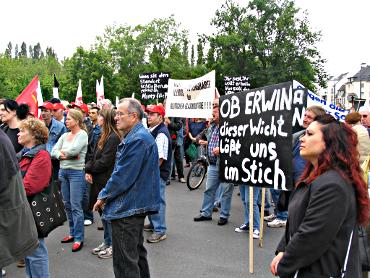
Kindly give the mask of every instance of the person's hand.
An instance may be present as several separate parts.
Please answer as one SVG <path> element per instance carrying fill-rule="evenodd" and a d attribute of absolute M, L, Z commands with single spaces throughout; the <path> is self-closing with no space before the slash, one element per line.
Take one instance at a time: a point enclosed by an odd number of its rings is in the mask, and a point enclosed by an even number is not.
<path fill-rule="evenodd" d="M 92 176 L 91 174 L 86 173 L 85 175 L 85 179 L 88 183 L 92 184 L 93 183 Z"/>
<path fill-rule="evenodd" d="M 59 160 L 66 160 L 67 158 L 64 152 L 62 150 L 61 153 L 59 157 Z"/>
<path fill-rule="evenodd" d="M 208 142 L 205 140 L 199 140 L 198 144 L 199 142 L 199 144 L 205 146 L 203 145 L 207 145 Z"/>
<path fill-rule="evenodd" d="M 102 211 L 104 207 L 105 203 L 105 200 L 101 199 L 98 199 L 94 205 L 93 207 L 93 211 L 99 211 L 99 209 Z"/>
<path fill-rule="evenodd" d="M 164 124 L 168 126 L 171 122 L 169 118 L 167 116 L 164 121 Z"/>
<path fill-rule="evenodd" d="M 215 147 L 217 148 L 213 148 L 212 153 L 216 156 L 218 156 L 220 152 L 219 151 L 219 147 Z"/>
<path fill-rule="evenodd" d="M 279 252 L 277 256 L 275 256 L 275 257 L 272 261 L 270 267 L 271 273 L 275 276 L 277 276 L 277 268 L 278 264 L 283 256 L 284 253 L 283 252 Z"/>

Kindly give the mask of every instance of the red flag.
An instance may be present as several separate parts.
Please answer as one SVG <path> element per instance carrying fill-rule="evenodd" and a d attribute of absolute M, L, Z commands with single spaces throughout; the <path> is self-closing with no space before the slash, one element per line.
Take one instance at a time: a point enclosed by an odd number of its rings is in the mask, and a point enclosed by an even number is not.
<path fill-rule="evenodd" d="M 37 94 L 38 86 L 39 82 L 37 74 L 22 92 L 16 99 L 17 103 L 20 104 L 24 103 L 30 106 L 30 112 L 36 117 L 38 117 L 38 107 Z"/>

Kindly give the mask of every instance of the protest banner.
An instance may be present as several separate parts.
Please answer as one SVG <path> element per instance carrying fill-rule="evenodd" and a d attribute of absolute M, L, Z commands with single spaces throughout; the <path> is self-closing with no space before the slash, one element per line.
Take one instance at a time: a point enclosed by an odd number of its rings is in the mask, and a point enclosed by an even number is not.
<path fill-rule="evenodd" d="M 249 185 L 249 225 L 253 228 L 253 186 L 288 190 L 293 188 L 292 147 L 292 134 L 294 129 L 299 129 L 303 121 L 304 108 L 307 104 L 307 90 L 302 86 L 298 88 L 297 83 L 291 82 L 283 83 L 229 95 L 222 96 L 220 103 L 220 136 L 219 140 L 220 156 L 220 178 L 226 182 L 239 184 L 243 186 Z M 253 274 L 253 229 L 249 230 L 249 272 Z M 263 232 L 263 212 L 260 223 L 260 246 L 262 246 Z"/>
<path fill-rule="evenodd" d="M 220 174 L 222 179 L 228 182 L 254 186 L 287 190 L 292 189 L 292 140 L 293 126 L 299 127 L 303 120 L 304 110 L 306 103 L 306 90 L 303 86 L 299 88 L 295 88 L 292 81 L 279 84 L 251 90 L 231 95 L 221 96 L 220 113 Z"/>
<path fill-rule="evenodd" d="M 338 120 L 344 122 L 346 116 L 349 112 L 349 111 L 332 103 L 330 103 L 326 100 L 319 96 L 309 90 L 307 90 L 307 107 L 314 105 L 322 106 L 325 109 L 326 113 L 331 115 Z M 303 85 L 298 84 L 301 86 Z"/>
<path fill-rule="evenodd" d="M 144 73 L 139 75 L 140 86 L 141 94 L 141 99 L 144 100 L 154 99 L 159 100 L 163 100 L 167 98 L 168 85 L 168 81 L 170 77 L 170 74 L 166 72 L 155 72 L 151 73 Z"/>
<path fill-rule="evenodd" d="M 196 118 L 212 118 L 212 104 L 215 97 L 215 71 L 211 71 L 211 72 L 199 78 L 188 80 L 181 80 L 169 79 L 168 86 L 168 93 L 166 103 L 166 116 L 171 117 Z"/>
<path fill-rule="evenodd" d="M 250 89 L 249 77 L 245 76 L 238 76 L 234 77 L 224 76 L 224 83 L 225 95 L 242 92 L 247 90 Z"/>

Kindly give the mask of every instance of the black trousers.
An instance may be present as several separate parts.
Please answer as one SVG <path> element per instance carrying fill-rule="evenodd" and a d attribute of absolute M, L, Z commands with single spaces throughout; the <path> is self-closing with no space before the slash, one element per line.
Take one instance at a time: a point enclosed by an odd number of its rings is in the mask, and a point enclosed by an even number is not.
<path fill-rule="evenodd" d="M 150 277 L 148 261 L 147 260 L 147 252 L 143 244 L 143 230 L 145 215 L 141 215 L 139 216 L 135 215 L 128 217 L 111 221 L 112 231 L 113 262 L 113 266 L 115 277 L 120 278 L 148 278 Z"/>
<path fill-rule="evenodd" d="M 172 146 L 173 150 L 173 155 L 174 161 L 172 162 L 173 166 L 172 171 L 172 177 L 175 177 L 175 166 L 177 171 L 178 177 L 178 179 L 184 178 L 183 161 L 183 155 L 182 146 L 175 145 Z"/>

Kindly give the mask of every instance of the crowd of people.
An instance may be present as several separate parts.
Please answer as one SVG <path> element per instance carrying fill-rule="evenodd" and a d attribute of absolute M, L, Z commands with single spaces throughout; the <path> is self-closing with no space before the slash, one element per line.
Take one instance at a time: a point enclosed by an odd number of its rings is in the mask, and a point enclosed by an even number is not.
<path fill-rule="evenodd" d="M 26 268 L 26 277 L 50 277 L 47 247 L 43 238 L 38 235 L 27 200 L 46 189 L 51 181 L 59 181 L 70 232 L 60 242 L 64 244 L 72 243 L 71 252 L 78 252 L 84 247 L 84 227 L 93 223 L 95 210 L 100 215 L 104 232 L 102 242 L 90 252 L 103 260 L 113 258 L 113 269 L 116 277 L 150 277 L 143 231 L 151 232 L 145 240 L 149 243 L 157 243 L 167 239 L 166 208 L 166 187 L 175 179 L 185 184 L 184 168 L 189 167 L 204 148 L 208 161 L 207 180 L 199 215 L 194 217 L 194 222 L 211 221 L 213 212 L 220 210 L 217 224 L 221 226 L 228 224 L 233 193 L 235 185 L 221 180 L 219 173 L 220 152 L 219 145 L 219 99 L 214 100 L 212 119 L 191 119 L 166 117 L 165 107 L 161 104 L 144 106 L 134 99 L 125 97 L 115 108 L 108 99 L 99 108 L 95 103 L 79 105 L 72 103 L 65 106 L 59 99 L 52 99 L 39 106 L 41 113 L 39 120 L 30 113 L 28 106 L 9 99 L 0 99 L 0 163 L 4 170 L 0 177 L 0 211 L 7 234 L 14 234 L 14 238 L 1 237 L 0 241 L 4 247 L 0 257 L 0 269 L 15 261 Z M 318 106 L 307 107 L 304 116 L 302 130 L 292 135 L 293 177 L 295 188 L 291 193 L 272 189 L 266 191 L 265 221 L 270 228 L 287 228 L 276 250 L 276 256 L 271 263 L 271 273 L 280 277 L 338 277 L 345 271 L 349 277 L 361 277 L 357 229 L 368 222 L 368 191 L 360 165 L 368 159 L 370 150 L 370 113 L 368 107 L 349 113 L 343 124 L 326 114 L 324 109 Z M 249 184 L 239 185 L 239 193 L 244 210 L 244 218 L 234 232 L 243 233 L 253 229 L 253 238 L 260 239 L 261 188 L 253 187 L 253 227 L 249 227 Z M 16 223 L 7 220 L 10 216 L 2 208 L 17 208 L 12 216 L 21 219 Z M 197 155 L 190 157 L 186 151 L 191 145 L 197 149 Z M 29 232 L 20 235 L 18 228 Z"/>

